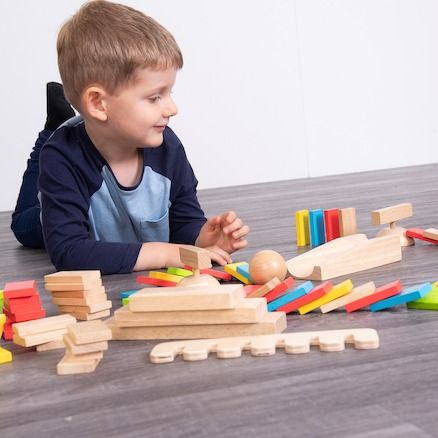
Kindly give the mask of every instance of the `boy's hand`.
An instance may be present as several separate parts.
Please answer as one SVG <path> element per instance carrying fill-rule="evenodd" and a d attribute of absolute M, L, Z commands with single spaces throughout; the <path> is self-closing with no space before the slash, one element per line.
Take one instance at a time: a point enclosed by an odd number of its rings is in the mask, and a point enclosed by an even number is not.
<path fill-rule="evenodd" d="M 209 250 L 212 260 L 222 265 L 232 262 L 230 254 L 242 248 L 246 247 L 248 243 L 245 237 L 249 232 L 249 227 L 243 224 L 242 220 L 238 218 L 235 212 L 229 211 L 220 216 L 209 218 L 202 228 L 196 241 L 195 245 Z"/>

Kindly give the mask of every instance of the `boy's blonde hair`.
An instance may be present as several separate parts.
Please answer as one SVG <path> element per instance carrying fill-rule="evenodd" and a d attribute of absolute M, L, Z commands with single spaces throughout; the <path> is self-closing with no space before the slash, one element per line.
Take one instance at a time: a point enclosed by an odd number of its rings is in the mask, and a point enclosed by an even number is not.
<path fill-rule="evenodd" d="M 183 64 L 182 54 L 173 36 L 162 26 L 152 18 L 130 7 L 102 0 L 94 0 L 84 4 L 74 16 L 63 25 L 58 35 L 57 45 L 59 69 L 63 84 L 66 97 L 74 107 L 80 111 L 80 101 L 82 93 L 89 85 L 99 84 L 105 87 L 109 93 L 114 93 L 120 87 L 125 85 L 134 79 L 134 74 L 138 68 L 165 69 L 170 67 L 181 68 Z"/>

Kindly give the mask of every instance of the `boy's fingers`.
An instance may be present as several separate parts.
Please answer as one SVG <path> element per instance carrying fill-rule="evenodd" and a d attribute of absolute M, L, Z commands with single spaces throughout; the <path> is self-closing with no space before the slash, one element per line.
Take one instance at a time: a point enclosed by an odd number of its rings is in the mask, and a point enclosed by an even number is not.
<path fill-rule="evenodd" d="M 235 239 L 240 239 L 244 237 L 249 234 L 250 229 L 246 224 L 239 229 L 237 231 L 233 232 L 232 237 Z"/>
<path fill-rule="evenodd" d="M 243 248 L 247 246 L 248 245 L 248 241 L 245 239 L 243 239 L 236 242 L 234 242 L 232 246 L 233 246 L 234 250 L 238 250 Z"/>
<path fill-rule="evenodd" d="M 243 224 L 242 220 L 240 218 L 236 218 L 232 223 L 222 229 L 227 234 L 229 234 L 241 228 Z"/>

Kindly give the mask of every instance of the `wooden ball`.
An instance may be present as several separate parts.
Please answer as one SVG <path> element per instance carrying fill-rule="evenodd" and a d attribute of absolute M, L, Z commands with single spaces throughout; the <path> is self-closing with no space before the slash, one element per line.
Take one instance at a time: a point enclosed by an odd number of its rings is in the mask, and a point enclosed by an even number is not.
<path fill-rule="evenodd" d="M 254 284 L 264 284 L 276 277 L 281 281 L 283 281 L 287 274 L 287 267 L 284 258 L 277 252 L 270 250 L 263 250 L 254 255 L 249 264 L 249 274 Z"/>

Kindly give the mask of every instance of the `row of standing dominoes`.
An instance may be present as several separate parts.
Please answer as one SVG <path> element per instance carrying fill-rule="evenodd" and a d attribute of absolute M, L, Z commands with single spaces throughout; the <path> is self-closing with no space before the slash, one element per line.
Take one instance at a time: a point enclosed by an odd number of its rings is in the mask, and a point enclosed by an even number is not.
<path fill-rule="evenodd" d="M 339 237 L 355 234 L 357 230 L 356 217 L 356 212 L 355 208 L 345 208 L 341 209 L 330 209 L 300 210 L 295 213 L 296 229 L 296 238 L 298 247 L 310 245 L 315 247 Z"/>

